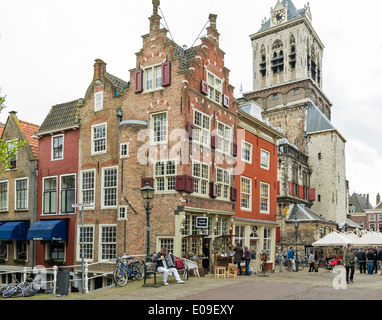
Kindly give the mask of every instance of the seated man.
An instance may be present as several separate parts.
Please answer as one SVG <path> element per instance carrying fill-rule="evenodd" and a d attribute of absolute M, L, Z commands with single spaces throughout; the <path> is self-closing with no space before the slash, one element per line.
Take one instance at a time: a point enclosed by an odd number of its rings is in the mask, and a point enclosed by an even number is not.
<path fill-rule="evenodd" d="M 181 279 L 177 270 L 175 267 L 171 267 L 165 268 L 163 262 L 165 259 L 164 257 L 166 253 L 166 247 L 162 247 L 161 251 L 156 255 L 153 261 L 157 263 L 157 272 L 164 273 L 163 278 L 163 285 L 169 285 L 167 281 L 168 276 L 169 272 L 173 273 L 178 284 L 184 284 L 185 282 L 181 280 Z"/>

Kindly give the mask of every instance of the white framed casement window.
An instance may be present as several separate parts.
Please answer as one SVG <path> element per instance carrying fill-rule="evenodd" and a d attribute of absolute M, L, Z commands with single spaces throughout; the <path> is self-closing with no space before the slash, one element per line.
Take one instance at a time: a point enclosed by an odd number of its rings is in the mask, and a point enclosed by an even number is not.
<path fill-rule="evenodd" d="M 84 210 L 89 209 L 94 209 L 95 207 L 95 184 L 96 180 L 95 169 L 90 169 L 92 170 L 87 170 L 81 171 L 80 184 L 81 193 L 80 191 L 81 202 L 84 203 L 93 203 L 93 207 L 85 207 Z"/>
<path fill-rule="evenodd" d="M 94 110 L 95 112 L 103 110 L 103 91 L 99 91 L 101 92 L 96 92 L 94 96 Z"/>
<path fill-rule="evenodd" d="M 125 206 L 119 206 L 118 209 L 118 220 L 127 220 L 127 208 L 129 207 Z"/>
<path fill-rule="evenodd" d="M 218 188 L 218 198 L 224 199 L 228 200 L 230 197 L 230 171 L 224 169 L 218 168 L 216 168 L 216 180 Z"/>
<path fill-rule="evenodd" d="M 194 110 L 194 122 L 195 128 L 193 131 L 193 141 L 197 142 L 205 146 L 206 146 L 210 147 L 211 143 L 210 133 L 211 123 L 211 117 L 195 109 Z"/>
<path fill-rule="evenodd" d="M 53 214 L 57 214 L 57 176 L 53 176 L 51 177 L 43 177 L 43 213 L 44 215 Z"/>
<path fill-rule="evenodd" d="M 151 91 L 155 90 L 162 89 L 162 66 L 160 65 L 155 65 L 144 69 L 144 90 L 147 91 Z"/>
<path fill-rule="evenodd" d="M 28 178 L 26 177 L 24 178 L 20 178 L 14 179 L 15 185 L 15 210 L 27 210 L 28 208 Z"/>
<path fill-rule="evenodd" d="M 261 168 L 268 170 L 270 169 L 270 152 L 263 149 L 261 149 L 261 156 L 260 160 L 261 162 L 260 164 Z"/>
<path fill-rule="evenodd" d="M 129 156 L 129 146 L 130 142 L 123 142 L 121 143 L 120 144 L 120 158 L 128 158 Z"/>
<path fill-rule="evenodd" d="M 103 154 L 107 152 L 107 123 L 100 123 L 102 124 L 93 125 L 91 128 L 91 153 L 92 155 Z"/>
<path fill-rule="evenodd" d="M 223 103 L 222 102 L 222 88 L 223 80 L 218 77 L 209 71 L 207 71 L 207 81 L 209 89 L 208 97 L 215 102 L 219 104 Z"/>
<path fill-rule="evenodd" d="M 10 167 L 5 170 L 16 170 L 17 168 L 17 164 L 18 152 L 15 152 L 10 160 Z M 11 152 L 12 152 L 17 145 L 18 139 L 14 139 L 6 142 L 8 151 Z"/>
<path fill-rule="evenodd" d="M 62 160 L 64 157 L 64 136 L 63 134 L 61 135 L 52 136 L 51 149 L 51 160 L 53 161 L 58 160 Z"/>
<path fill-rule="evenodd" d="M 208 196 L 209 194 L 209 177 L 210 167 L 208 164 L 196 161 L 191 162 L 193 166 L 194 188 L 194 193 L 197 194 L 204 196 Z"/>
<path fill-rule="evenodd" d="M 99 236 L 100 234 L 99 244 L 100 260 L 107 260 L 114 259 L 116 256 L 116 251 L 117 233 L 117 229 L 116 225 L 100 225 Z"/>
<path fill-rule="evenodd" d="M 270 186 L 268 183 L 260 182 L 260 213 L 270 213 L 270 206 L 269 208 L 270 202 Z"/>
<path fill-rule="evenodd" d="M 241 178 L 240 195 L 241 205 L 241 209 L 247 211 L 251 211 L 252 207 L 252 179 L 242 176 Z"/>
<path fill-rule="evenodd" d="M 232 143 L 232 129 L 230 126 L 226 125 L 223 123 L 218 121 L 218 131 L 217 129 L 218 135 L 218 141 L 217 150 L 218 150 L 225 154 L 229 154 L 231 153 Z"/>
<path fill-rule="evenodd" d="M 76 203 L 76 175 L 74 174 L 67 174 L 65 175 L 61 175 L 60 178 L 60 213 L 63 214 L 75 213 L 75 209 L 71 206 Z"/>
<path fill-rule="evenodd" d="M 102 184 L 101 209 L 108 209 L 117 207 L 117 201 L 118 171 L 118 167 L 107 167 L 102 169 Z"/>
<path fill-rule="evenodd" d="M 269 255 L 271 254 L 272 244 L 272 229 L 268 228 L 264 228 L 264 238 L 263 249 L 267 251 Z"/>
<path fill-rule="evenodd" d="M 167 115 L 166 111 L 161 113 L 151 115 L 150 127 L 151 131 L 151 138 L 150 140 L 152 144 L 165 143 L 167 143 L 167 136 L 168 128 Z"/>
<path fill-rule="evenodd" d="M 4 180 L 0 181 L 0 211 L 9 211 L 9 181 L 7 180 Z"/>
<path fill-rule="evenodd" d="M 159 161 L 155 162 L 154 169 L 155 191 L 158 192 L 175 191 L 176 169 L 176 160 L 167 160 L 165 161 Z"/>
<path fill-rule="evenodd" d="M 252 164 L 252 155 L 253 145 L 250 143 L 246 141 L 242 140 L 241 147 L 241 155 L 242 161 L 246 162 L 250 164 Z"/>
<path fill-rule="evenodd" d="M 245 229 L 246 231 L 246 227 L 244 226 L 239 226 L 235 225 L 235 243 L 239 243 L 239 246 L 243 247 L 245 244 L 246 234 Z"/>
<path fill-rule="evenodd" d="M 94 259 L 94 226 L 92 225 L 85 225 L 82 229 L 82 225 L 79 225 L 77 229 L 77 241 L 76 260 L 78 261 L 82 259 L 82 249 L 84 253 L 84 260 L 87 262 L 92 262 Z M 83 247 L 82 245 L 83 242 Z"/>

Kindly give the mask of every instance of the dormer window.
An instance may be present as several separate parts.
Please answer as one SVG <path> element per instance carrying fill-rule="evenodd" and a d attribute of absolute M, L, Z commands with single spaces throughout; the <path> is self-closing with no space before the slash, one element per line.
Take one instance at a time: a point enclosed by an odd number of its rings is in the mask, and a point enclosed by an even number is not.
<path fill-rule="evenodd" d="M 94 105 L 94 110 L 95 112 L 103 110 L 103 91 L 101 91 L 96 93 L 95 92 Z"/>
<path fill-rule="evenodd" d="M 219 78 L 210 72 L 208 72 L 208 77 L 207 81 L 209 89 L 209 93 L 208 95 L 210 99 L 220 104 L 222 101 L 222 85 L 223 81 Z"/>

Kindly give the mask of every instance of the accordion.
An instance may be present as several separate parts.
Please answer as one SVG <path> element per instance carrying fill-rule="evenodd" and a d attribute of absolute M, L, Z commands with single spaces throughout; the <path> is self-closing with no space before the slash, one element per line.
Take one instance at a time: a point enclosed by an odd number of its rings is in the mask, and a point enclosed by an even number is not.
<path fill-rule="evenodd" d="M 164 268 L 168 269 L 171 268 L 175 268 L 176 264 L 174 255 L 170 253 L 171 254 L 168 254 L 164 255 L 164 260 L 162 261 L 163 263 Z"/>

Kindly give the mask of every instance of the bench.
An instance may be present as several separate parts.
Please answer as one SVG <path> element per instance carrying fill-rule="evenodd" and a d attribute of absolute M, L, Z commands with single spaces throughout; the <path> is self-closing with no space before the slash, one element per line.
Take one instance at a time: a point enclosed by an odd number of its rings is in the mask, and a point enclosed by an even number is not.
<path fill-rule="evenodd" d="M 160 287 L 161 285 L 162 284 L 157 284 L 157 263 L 151 262 L 145 262 L 145 267 L 144 282 L 143 286 L 146 287 Z M 184 268 L 182 269 L 177 269 L 180 276 L 183 272 L 183 278 L 186 274 L 186 279 L 189 280 L 189 270 L 186 263 L 184 262 L 183 261 Z M 152 279 L 153 277 L 153 283 L 149 284 L 147 283 L 147 279 Z"/>

